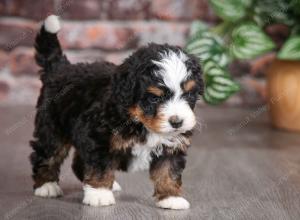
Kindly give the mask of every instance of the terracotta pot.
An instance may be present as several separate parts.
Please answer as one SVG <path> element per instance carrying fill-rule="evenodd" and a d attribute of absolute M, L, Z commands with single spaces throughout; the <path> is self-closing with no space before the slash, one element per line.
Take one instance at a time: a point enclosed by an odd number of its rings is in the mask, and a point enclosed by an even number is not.
<path fill-rule="evenodd" d="M 300 132 L 300 61 L 289 61 L 275 60 L 272 64 L 269 70 L 267 75 L 268 80 L 267 84 L 268 90 L 268 98 L 270 114 L 272 123 L 274 127 L 291 131 L 296 131 Z"/>

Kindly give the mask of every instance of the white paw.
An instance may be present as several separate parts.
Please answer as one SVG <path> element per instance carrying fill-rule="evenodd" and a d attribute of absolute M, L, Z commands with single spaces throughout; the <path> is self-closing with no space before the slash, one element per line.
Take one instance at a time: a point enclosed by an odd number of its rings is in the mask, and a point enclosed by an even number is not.
<path fill-rule="evenodd" d="M 115 181 L 113 182 L 112 191 L 121 191 L 122 189 L 118 182 Z"/>
<path fill-rule="evenodd" d="M 178 197 L 170 196 L 172 197 L 168 197 L 157 202 L 156 205 L 161 208 L 168 209 L 174 209 L 178 210 L 189 209 L 190 205 L 188 201 L 182 197 Z"/>
<path fill-rule="evenodd" d="M 107 206 L 115 204 L 115 199 L 113 195 L 112 191 L 106 188 L 94 188 L 89 185 L 84 185 L 83 189 L 84 191 L 84 197 L 83 202 L 84 204 L 97 207 L 102 206 Z"/>
<path fill-rule="evenodd" d="M 63 192 L 57 183 L 58 182 L 49 182 L 45 183 L 41 186 L 37 188 L 34 190 L 34 194 L 35 196 L 46 197 L 55 197 L 62 196 L 63 194 Z"/>

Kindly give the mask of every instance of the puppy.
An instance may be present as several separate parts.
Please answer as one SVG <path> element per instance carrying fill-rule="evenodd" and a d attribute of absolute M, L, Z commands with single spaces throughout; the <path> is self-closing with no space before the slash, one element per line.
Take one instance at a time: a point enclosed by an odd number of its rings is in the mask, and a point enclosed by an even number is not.
<path fill-rule="evenodd" d="M 37 104 L 37 111 L 35 121 L 34 139 L 29 143 L 34 148 L 30 158 L 32 166 L 34 185 L 34 195 L 44 197 L 55 197 L 63 195 L 58 183 L 59 179 L 60 167 L 72 145 L 75 149 L 75 153 L 72 167 L 75 174 L 83 183 L 84 198 L 82 203 L 93 206 L 105 206 L 115 204 L 115 199 L 112 191 L 121 189 L 120 185 L 115 181 L 115 170 L 128 171 L 149 170 L 150 177 L 154 184 L 154 193 L 157 207 L 172 209 L 186 209 L 190 206 L 188 201 L 181 196 L 181 175 L 185 165 L 186 151 L 190 144 L 191 131 L 197 123 L 193 110 L 198 98 L 203 92 L 203 84 L 200 67 L 196 58 L 184 52 L 178 47 L 167 45 L 150 44 L 137 50 L 120 65 L 104 62 L 71 64 L 63 53 L 56 34 L 60 29 L 60 24 L 57 16 L 51 15 L 44 22 L 36 38 L 35 44 L 37 64 L 42 68 L 41 73 L 42 88 Z"/>

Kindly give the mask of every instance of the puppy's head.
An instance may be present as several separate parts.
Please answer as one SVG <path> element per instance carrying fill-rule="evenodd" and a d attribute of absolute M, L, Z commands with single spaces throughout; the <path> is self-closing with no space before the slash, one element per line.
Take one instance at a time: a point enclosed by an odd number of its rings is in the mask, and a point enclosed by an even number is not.
<path fill-rule="evenodd" d="M 202 95 L 203 89 L 203 82 L 201 76 L 201 69 L 196 58 L 187 54 L 179 48 L 167 45 L 150 44 L 148 47 L 142 48 L 136 52 L 123 63 L 118 69 L 113 88 L 115 97 L 122 108 L 127 109 L 131 117 L 140 122 L 150 131 L 158 133 L 183 133 L 192 129 L 196 124 L 196 118 L 193 110 L 199 95 Z"/>

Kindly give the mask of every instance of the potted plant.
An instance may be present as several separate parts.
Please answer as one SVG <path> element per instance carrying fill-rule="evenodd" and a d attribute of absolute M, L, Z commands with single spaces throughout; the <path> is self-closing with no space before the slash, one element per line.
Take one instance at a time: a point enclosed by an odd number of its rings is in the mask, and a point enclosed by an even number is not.
<path fill-rule="evenodd" d="M 218 104 L 229 98 L 233 94 L 239 91 L 240 87 L 232 78 L 229 72 L 228 65 L 236 60 L 250 60 L 271 52 L 276 52 L 276 58 L 272 63 L 267 75 L 268 101 L 272 123 L 275 127 L 289 130 L 300 131 L 300 0 L 208 0 L 214 11 L 223 21 L 215 27 L 211 27 L 199 21 L 193 23 L 191 29 L 191 34 L 186 46 L 187 51 L 197 56 L 202 65 L 206 84 L 204 99 L 208 104 Z M 282 45 L 277 45 L 265 31 L 269 25 L 282 24 L 288 31 L 288 37 Z"/>

